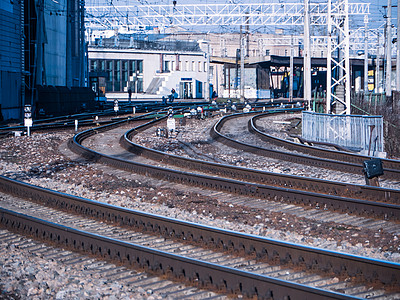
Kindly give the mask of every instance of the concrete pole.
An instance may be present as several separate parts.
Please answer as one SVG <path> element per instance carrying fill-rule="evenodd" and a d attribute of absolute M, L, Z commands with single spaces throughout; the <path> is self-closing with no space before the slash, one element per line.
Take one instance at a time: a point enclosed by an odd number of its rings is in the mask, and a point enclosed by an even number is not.
<path fill-rule="evenodd" d="M 209 85 L 210 77 L 210 71 L 209 73 L 210 67 L 210 45 L 208 41 L 207 43 L 207 49 L 206 58 L 207 56 L 206 65 L 206 69 L 207 67 L 206 74 L 206 85 L 205 89 L 206 97 L 205 97 L 207 101 L 210 101 L 210 83 Z M 179 65 L 179 62 L 178 63 Z"/>
<path fill-rule="evenodd" d="M 304 51 L 305 49 L 304 60 L 304 100 L 307 101 L 308 109 L 311 110 L 311 97 L 312 99 L 311 90 L 312 90 L 311 83 L 311 58 L 310 35 L 310 27 L 309 4 L 309 0 L 305 0 L 304 8 L 305 12 L 304 25 Z"/>
<path fill-rule="evenodd" d="M 377 45 L 377 51 L 376 64 L 375 88 L 375 93 L 379 93 L 380 78 L 379 74 L 380 68 L 380 45 L 379 30 L 377 33 L 377 40 L 378 38 Z"/>
<path fill-rule="evenodd" d="M 293 36 L 291 36 L 291 40 L 290 57 L 290 69 L 289 86 L 289 97 L 290 101 L 293 101 L 293 85 L 294 67 L 294 49 L 293 40 Z"/>
<path fill-rule="evenodd" d="M 391 51 L 392 39 L 391 28 L 392 8 L 392 4 L 391 0 L 388 0 L 387 14 L 386 33 L 387 40 L 386 41 L 386 94 L 387 98 L 392 96 L 391 85 L 391 72 L 392 68 L 391 63 Z"/>
<path fill-rule="evenodd" d="M 366 14 L 364 17 L 365 32 L 364 35 L 364 94 L 366 97 L 369 93 L 368 86 L 368 17 Z"/>
<path fill-rule="evenodd" d="M 397 9 L 397 41 L 396 46 L 397 44 L 396 55 L 396 91 L 400 91 L 400 4 L 398 0 Z"/>
<path fill-rule="evenodd" d="M 242 35 L 241 42 L 240 61 L 240 101 L 243 102 L 244 102 L 245 99 L 244 94 L 245 73 L 244 64 L 245 53 L 245 48 L 246 38 L 243 36 Z"/>

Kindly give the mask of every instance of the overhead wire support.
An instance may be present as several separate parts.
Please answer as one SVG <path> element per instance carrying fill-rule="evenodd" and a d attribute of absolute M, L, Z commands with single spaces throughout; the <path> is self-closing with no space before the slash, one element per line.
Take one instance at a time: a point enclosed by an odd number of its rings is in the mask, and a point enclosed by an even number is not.
<path fill-rule="evenodd" d="M 350 49 L 349 12 L 349 5 L 348 0 L 341 0 L 334 3 L 330 0 L 328 2 L 329 7 L 328 14 L 328 36 L 327 69 L 332 71 L 327 73 L 327 98 L 326 109 L 328 114 L 333 112 L 332 106 L 336 103 L 336 114 L 350 114 L 350 110 L 351 106 L 350 101 L 350 61 L 349 57 Z"/>
<path fill-rule="evenodd" d="M 243 26 L 286 25 L 291 26 L 304 24 L 304 3 L 277 3 L 225 4 L 200 4 L 152 5 L 138 5 L 134 6 L 113 4 L 111 5 L 96 6 L 86 5 L 86 27 L 93 29 L 115 29 L 115 26 L 139 27 L 150 26 L 198 26 L 202 27 L 207 26 Z M 310 25 L 325 25 L 327 16 L 327 3 L 309 3 Z M 349 14 L 354 15 L 360 15 L 369 14 L 369 3 L 351 3 L 349 6 Z"/>

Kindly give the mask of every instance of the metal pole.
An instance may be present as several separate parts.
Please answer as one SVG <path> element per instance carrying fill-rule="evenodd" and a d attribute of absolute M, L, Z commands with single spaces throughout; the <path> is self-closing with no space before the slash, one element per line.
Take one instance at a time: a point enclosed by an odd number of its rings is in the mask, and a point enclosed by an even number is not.
<path fill-rule="evenodd" d="M 351 115 L 351 101 L 350 97 L 351 93 L 351 80 L 350 55 L 350 39 L 349 24 L 348 11 L 349 9 L 348 0 L 345 0 L 345 12 L 344 29 L 345 37 L 344 35 L 345 43 L 345 66 L 346 72 L 345 77 L 346 75 L 345 84 L 345 114 Z"/>
<path fill-rule="evenodd" d="M 294 65 L 293 58 L 294 54 L 293 37 L 294 36 L 291 36 L 291 40 L 290 57 L 290 69 L 289 86 L 289 97 L 290 101 L 293 101 L 293 83 Z"/>
<path fill-rule="evenodd" d="M 326 104 L 326 113 L 329 114 L 331 113 L 331 106 L 332 78 L 332 23 L 331 0 L 328 0 L 328 14 L 327 18 L 328 32 L 328 41 L 327 62 L 327 73 Z"/>
<path fill-rule="evenodd" d="M 311 88 L 312 90 L 311 83 L 311 59 L 310 36 L 310 27 L 309 4 L 309 0 L 305 0 L 304 8 L 305 12 L 304 27 L 304 48 L 305 52 L 304 57 L 304 99 L 308 104 L 308 110 L 312 109 L 311 108 Z"/>
<path fill-rule="evenodd" d="M 368 84 L 368 17 L 366 14 L 364 17 L 365 32 L 364 39 L 364 94 L 366 97 L 369 93 Z"/>
<path fill-rule="evenodd" d="M 244 102 L 245 97 L 244 96 L 244 82 L 245 80 L 244 61 L 245 53 L 244 55 L 245 47 L 245 41 L 246 43 L 245 37 L 242 37 L 241 40 L 241 46 L 240 65 L 240 101 L 243 102 Z"/>
<path fill-rule="evenodd" d="M 397 41 L 396 46 L 397 44 L 396 55 L 396 91 L 400 91 L 400 31 L 399 33 L 400 27 L 400 4 L 398 0 L 397 11 Z"/>
<path fill-rule="evenodd" d="M 391 47 L 392 41 L 391 28 L 392 8 L 392 4 L 391 0 L 388 0 L 388 7 L 386 28 L 386 81 L 386 95 L 387 97 L 391 97 L 392 93 L 391 88 L 391 72 L 392 68 L 391 63 Z"/>

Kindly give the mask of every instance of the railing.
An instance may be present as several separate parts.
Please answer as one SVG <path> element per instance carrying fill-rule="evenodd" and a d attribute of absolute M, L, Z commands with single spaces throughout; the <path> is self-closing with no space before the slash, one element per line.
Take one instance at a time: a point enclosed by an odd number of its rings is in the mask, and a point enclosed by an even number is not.
<path fill-rule="evenodd" d="M 309 112 L 302 112 L 302 137 L 307 140 L 318 142 L 332 143 L 357 151 L 361 151 L 365 154 L 375 156 L 384 151 L 383 124 L 383 116 L 347 115 L 334 115 Z"/>

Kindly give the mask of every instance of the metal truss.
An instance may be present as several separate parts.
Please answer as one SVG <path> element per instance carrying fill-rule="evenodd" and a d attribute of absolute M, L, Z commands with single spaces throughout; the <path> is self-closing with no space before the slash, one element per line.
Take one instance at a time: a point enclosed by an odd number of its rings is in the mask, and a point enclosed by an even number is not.
<path fill-rule="evenodd" d="M 350 48 L 349 17 L 349 5 L 348 0 L 341 0 L 334 3 L 329 0 L 328 3 L 328 36 L 327 69 L 332 71 L 327 73 L 327 100 L 326 107 L 327 113 L 332 113 L 332 105 L 336 103 L 336 112 L 340 114 L 350 114 L 351 103 L 350 102 L 350 62 L 349 58 Z"/>
<path fill-rule="evenodd" d="M 291 26 L 300 25 L 304 24 L 304 3 L 260 3 L 258 4 L 199 4 L 175 5 L 143 5 L 131 6 L 114 4 L 99 6 L 86 5 L 86 28 L 94 30 L 116 29 L 122 27 L 134 29 L 142 28 L 148 26 L 168 27 L 175 26 L 193 27 L 216 26 L 235 26 L 246 25 L 253 26 L 276 25 L 282 26 L 286 25 Z M 311 25 L 326 25 L 328 7 L 326 3 L 310 3 L 309 6 Z M 369 3 L 353 3 L 349 5 L 349 15 L 360 15 L 369 14 Z"/>

